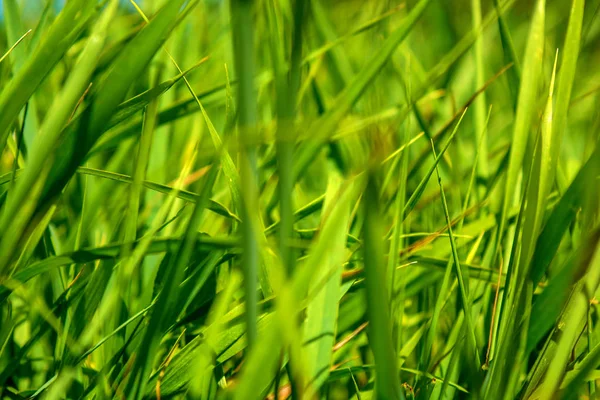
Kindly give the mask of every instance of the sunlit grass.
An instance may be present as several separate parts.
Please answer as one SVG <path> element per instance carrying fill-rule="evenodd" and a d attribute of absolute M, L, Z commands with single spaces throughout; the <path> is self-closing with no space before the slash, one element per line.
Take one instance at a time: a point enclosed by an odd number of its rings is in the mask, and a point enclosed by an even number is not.
<path fill-rule="evenodd" d="M 0 47 L 0 397 L 65 399 L 144 398 L 440 399 L 453 398 L 508 399 L 596 398 L 600 364 L 597 294 L 600 283 L 600 177 L 598 67 L 600 29 L 598 1 L 433 0 L 389 1 L 272 0 L 67 1 L 61 10 L 42 0 L 34 13 L 20 0 L 4 0 Z"/>

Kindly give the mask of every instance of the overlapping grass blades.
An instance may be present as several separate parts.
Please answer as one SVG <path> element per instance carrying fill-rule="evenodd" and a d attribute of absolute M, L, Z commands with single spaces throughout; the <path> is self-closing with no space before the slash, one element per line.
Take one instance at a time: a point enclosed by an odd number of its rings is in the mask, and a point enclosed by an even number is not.
<path fill-rule="evenodd" d="M 598 69 L 600 18 L 594 1 L 430 0 L 353 2 L 324 0 L 130 1 L 127 6 L 116 0 L 69 1 L 59 7 L 45 0 L 33 11 L 18 0 L 5 0 L 0 33 L 0 398 L 255 399 L 448 399 L 452 398 L 511 399 L 595 398 L 599 376 L 600 172 Z"/>

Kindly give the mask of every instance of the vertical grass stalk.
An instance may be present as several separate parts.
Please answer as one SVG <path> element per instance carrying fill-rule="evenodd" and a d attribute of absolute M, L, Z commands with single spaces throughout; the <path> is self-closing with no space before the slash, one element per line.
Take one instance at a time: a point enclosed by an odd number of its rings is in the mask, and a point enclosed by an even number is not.
<path fill-rule="evenodd" d="M 242 264 L 244 279 L 247 331 L 248 342 L 250 347 L 256 342 L 258 310 L 258 292 L 257 283 L 259 263 L 260 262 L 257 237 L 256 237 L 258 201 L 257 178 L 257 152 L 255 143 L 257 115 L 254 85 L 254 45 L 253 0 L 230 0 L 230 4 L 232 35 L 236 74 L 238 78 L 238 131 L 241 150 L 240 165 L 240 177 L 242 188 L 243 209 L 242 214 L 243 219 L 242 226 L 243 247 Z"/>

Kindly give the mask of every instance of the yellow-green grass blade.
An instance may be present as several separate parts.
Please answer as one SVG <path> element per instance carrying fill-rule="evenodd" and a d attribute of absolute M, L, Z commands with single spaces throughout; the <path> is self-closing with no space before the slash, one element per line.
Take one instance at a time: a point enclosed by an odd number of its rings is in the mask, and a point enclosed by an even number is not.
<path fill-rule="evenodd" d="M 579 288 L 573 294 L 573 301 L 569 304 L 572 311 L 564 322 L 564 328 L 557 345 L 556 351 L 553 357 L 553 361 L 549 365 L 543 381 L 541 387 L 540 399 L 552 399 L 559 388 L 574 344 L 579 336 L 579 327 L 580 323 L 586 316 L 589 299 L 596 291 L 600 282 L 600 254 L 598 245 L 600 238 L 600 229 L 596 228 L 593 232 L 590 232 L 586 241 L 586 248 L 578 262 L 580 268 L 586 270 Z"/>
<path fill-rule="evenodd" d="M 352 79 L 354 72 L 344 49 L 340 46 L 335 46 L 328 52 L 326 56 L 329 61 L 327 64 L 330 65 L 332 78 L 337 92 L 341 91 L 348 83 Z M 332 43 L 339 39 L 334 26 L 330 20 L 324 7 L 320 0 L 309 0 L 311 14 L 314 19 L 315 25 L 319 35 L 324 43 Z"/>
<path fill-rule="evenodd" d="M 29 193 L 29 188 L 37 184 L 43 177 L 42 171 L 48 162 L 48 157 L 52 152 L 63 127 L 67 122 L 72 112 L 88 85 L 89 80 L 96 65 L 99 55 L 103 48 L 109 24 L 113 17 L 117 4 L 114 0 L 101 17 L 92 33 L 84 50 L 78 60 L 77 66 L 74 70 L 60 97 L 56 99 L 41 127 L 39 135 L 36 139 L 28 159 L 27 167 L 9 196 L 7 203 L 3 209 L 4 214 L 0 220 L 0 227 L 7 227 L 10 220 L 17 215 L 25 221 L 31 217 L 19 209 L 25 198 Z M 6 259 L 0 260 L 0 274 L 5 265 L 9 260 L 13 248 L 21 234 L 18 228 L 13 231 L 12 239 L 3 236 L 0 246 L 5 249 Z"/>
<path fill-rule="evenodd" d="M 436 172 L 441 194 L 441 198 L 449 234 L 449 239 L 452 251 L 453 264 L 459 288 L 459 292 L 465 316 L 467 341 L 469 346 L 469 361 L 473 367 L 472 374 L 477 375 L 481 368 L 481 363 L 475 335 L 475 325 L 471 314 L 472 302 L 470 298 L 470 290 L 468 270 L 461 267 L 451 224 L 448 206 L 441 179 L 438 167 L 436 165 Z M 434 156 L 436 155 L 434 148 Z"/>
<path fill-rule="evenodd" d="M 575 374 L 564 388 L 561 386 L 564 398 L 568 400 L 578 398 L 578 394 L 581 393 L 581 388 L 584 387 L 583 383 L 590 378 L 587 377 L 595 371 L 600 363 L 600 345 L 597 344 L 594 348 L 589 351 L 589 352 L 577 367 L 572 371 Z M 592 383 L 595 387 L 595 379 L 591 378 Z M 565 375 L 564 383 L 567 380 Z"/>
<path fill-rule="evenodd" d="M 549 178 L 552 182 L 556 173 L 560 151 L 567 128 L 567 119 L 572 90 L 576 76 L 577 65 L 581 44 L 581 33 L 584 14 L 585 0 L 573 0 L 570 13 L 569 22 L 563 47 L 560 68 L 558 75 L 556 101 L 552 130 L 552 134 L 550 152 L 550 163 Z"/>
<path fill-rule="evenodd" d="M 402 213 L 404 221 L 411 212 L 415 207 L 418 201 L 424 193 L 425 188 L 438 165 L 438 164 L 448 149 L 458 131 L 458 129 L 467 110 L 465 108 L 453 131 L 447 140 L 444 146 L 435 157 L 433 164 L 428 169 L 424 176 L 419 183 L 419 184 L 407 201 Z"/>
<path fill-rule="evenodd" d="M 127 294 L 128 289 L 135 291 L 140 289 L 133 286 L 132 277 L 152 244 L 152 240 L 160 229 L 164 227 L 164 221 L 170 212 L 176 196 L 173 191 L 157 213 L 150 228 L 142 238 L 137 242 L 135 247 L 128 245 L 122 245 L 118 260 L 108 260 L 104 268 L 97 268 L 93 273 L 88 284 L 92 295 L 85 298 L 78 307 L 79 314 L 72 326 L 73 336 L 77 337 L 81 346 L 88 347 L 93 341 L 93 337 L 105 327 L 117 329 L 120 325 L 120 317 L 123 310 L 122 301 L 129 301 L 128 308 L 132 313 L 136 311 L 135 307 L 131 305 L 131 298 Z M 71 352 L 64 358 L 64 363 L 68 365 L 83 357 L 77 352 Z M 105 347 L 109 351 L 114 343 L 113 339 Z M 113 264 L 117 269 L 117 273 L 113 275 L 112 270 Z M 185 238 L 179 242 L 179 247 Z"/>
<path fill-rule="evenodd" d="M 184 347 L 174 356 L 161 381 L 160 387 L 162 396 L 170 396 L 185 391 L 190 381 L 196 377 L 194 373 L 193 366 L 198 359 L 204 340 L 202 336 L 197 336 Z M 241 320 L 239 322 L 227 324 L 226 328 L 216 335 L 213 343 L 213 347 L 215 358 L 217 363 L 222 363 L 230 359 L 244 349 L 247 343 L 244 324 Z M 261 336 L 273 331 L 274 317 L 274 313 L 260 315 L 258 323 L 258 329 L 261 334 Z M 156 383 L 160 375 L 156 374 L 151 379 L 148 386 L 148 395 L 155 394 Z M 263 372 L 260 367 L 256 372 L 258 373 Z M 265 376 L 268 374 L 261 374 Z"/>
<path fill-rule="evenodd" d="M 519 176 L 522 170 L 527 145 L 530 140 L 532 123 L 535 115 L 535 107 L 537 103 L 537 93 L 540 80 L 543 51 L 545 16 L 545 0 L 538 0 L 532 17 L 523 66 L 523 72 L 511 142 L 510 152 L 503 193 L 502 202 L 498 225 L 498 234 L 495 243 L 497 250 L 504 237 L 508 212 L 513 203 Z M 515 297 L 526 284 L 526 282 L 519 281 L 518 262 L 512 262 L 515 257 L 514 252 L 518 250 L 517 243 L 520 233 L 517 229 L 512 245 L 513 253 L 508 273 L 513 278 L 508 281 L 508 288 L 502 302 L 501 315 L 496 343 L 501 343 L 502 348 L 499 354 L 504 355 L 507 346 L 512 345 L 513 331 L 509 328 L 513 323 L 514 310 L 520 306 L 520 296 Z M 492 384 L 500 385 L 501 377 L 506 372 L 495 362 L 491 367 Z M 499 361 L 504 364 L 504 359 Z"/>
<path fill-rule="evenodd" d="M 332 236 L 319 238 L 320 241 L 327 242 L 328 246 L 327 252 L 324 256 L 319 252 L 308 254 L 307 266 L 316 269 L 309 289 L 312 293 L 323 279 L 326 283 L 319 288 L 314 298 L 308 305 L 303 330 L 303 352 L 312 355 L 306 359 L 307 367 L 309 392 L 317 392 L 326 380 L 332 364 L 332 350 L 335 338 L 338 310 L 338 302 L 340 298 L 342 265 L 345 258 L 346 238 L 346 231 L 343 227 L 348 227 L 350 212 L 349 204 L 345 204 L 346 209 L 341 209 L 342 217 L 339 221 L 340 228 Z M 324 209 L 329 211 L 339 198 L 342 182 L 339 177 L 332 177 L 326 196 Z M 312 254 L 319 254 L 318 259 Z M 325 215 L 329 215 L 326 210 Z M 326 219 L 323 224 L 327 223 Z"/>
<path fill-rule="evenodd" d="M 400 385 L 397 357 L 392 338 L 392 327 L 389 312 L 389 303 L 391 294 L 387 292 L 387 285 L 385 285 L 385 269 L 382 241 L 381 219 L 378 195 L 379 191 L 375 183 L 375 178 L 372 173 L 367 179 L 367 183 L 363 197 L 363 204 L 365 215 L 363 231 L 363 247 L 365 268 L 366 298 L 369 321 L 369 344 L 374 354 L 377 380 L 377 397 L 389 399 L 400 399 L 404 398 Z"/>
<path fill-rule="evenodd" d="M 545 208 L 545 200 L 550 192 L 555 176 L 562 142 L 567 125 L 567 116 L 573 83 L 574 82 L 579 51 L 583 16 L 585 0 L 575 0 L 572 4 L 564 47 L 564 52 L 559 73 L 556 100 L 556 106 L 552 110 L 552 97 L 551 95 L 546 110 L 545 122 L 542 127 L 542 134 L 546 133 L 542 141 L 548 144 L 541 147 L 547 149 L 541 157 L 547 165 L 539 170 L 545 174 L 540 180 L 544 184 L 540 188 L 540 202 L 539 207 L 541 213 Z M 543 273 L 546 263 L 533 263 L 532 277 L 535 283 Z M 553 113 L 549 121 L 548 113 Z M 543 254 L 547 257 L 553 252 Z M 553 229 L 558 233 L 560 229 Z M 553 75 L 552 88 L 554 83 Z M 537 257 L 534 261 L 538 261 Z"/>
<path fill-rule="evenodd" d="M 497 0 L 494 0 L 494 6 L 498 14 L 498 26 L 503 49 L 503 56 L 506 64 L 512 63 L 514 66 L 512 70 L 508 74 L 508 81 L 513 105 L 516 110 L 517 106 L 521 72 L 521 67 L 514 45 L 510 31 L 505 16 L 500 13 L 500 5 Z"/>
<path fill-rule="evenodd" d="M 275 378 L 272 374 L 276 372 L 275 366 L 279 357 L 280 346 L 294 344 L 290 342 L 294 335 L 289 329 L 294 329 L 294 325 L 289 320 L 290 315 L 296 315 L 301 311 L 301 307 L 322 260 L 332 256 L 329 239 L 342 236 L 347 230 L 347 226 L 343 222 L 348 216 L 348 209 L 357 196 L 356 192 L 359 187 L 359 182 L 353 182 L 354 189 L 345 186 L 337 201 L 332 204 L 332 208 L 328 213 L 318 240 L 314 242 L 309 257 L 306 262 L 301 268 L 297 268 L 291 280 L 287 280 L 283 271 L 279 271 L 281 285 L 274 286 L 278 302 L 274 324 L 266 335 L 260 335 L 256 345 L 249 355 L 249 364 L 245 366 L 235 393 L 235 398 L 258 398 L 269 384 Z M 293 369 L 303 375 L 305 369 L 306 359 L 305 355 L 294 353 L 292 357 Z M 265 374 L 260 365 L 272 366 L 267 370 L 274 372 Z M 336 269 L 335 265 L 328 269 L 324 274 L 328 276 Z M 301 385 L 300 390 L 304 390 L 305 385 Z"/>
<path fill-rule="evenodd" d="M 132 183 L 134 179 L 130 176 L 113 172 L 85 167 L 78 167 L 77 172 L 81 174 L 98 177 L 125 183 Z M 239 221 L 239 217 L 223 205 L 215 200 L 210 199 L 207 209 L 219 215 Z M 150 190 L 165 194 L 169 194 L 175 190 L 173 187 L 146 180 L 142 181 L 143 186 Z M 176 196 L 181 199 L 191 203 L 196 203 L 199 199 L 199 195 L 189 191 L 181 189 L 176 191 Z"/>
<path fill-rule="evenodd" d="M 111 118 L 110 123 L 104 128 L 106 129 L 128 120 L 135 115 L 145 107 L 149 105 L 153 101 L 170 89 L 184 77 L 206 62 L 209 58 L 205 57 L 199 61 L 193 66 L 171 78 L 154 86 L 146 91 L 127 100 L 120 104 L 115 113 Z"/>
<path fill-rule="evenodd" d="M 16 47 L 32 32 L 31 29 L 27 31 L 26 31 L 23 35 L 19 37 L 19 39 L 15 41 L 13 45 L 0 57 L 0 63 L 13 52 Z"/>
<path fill-rule="evenodd" d="M 26 98 L 9 123 L 0 160 L 0 200 L 1 246 L 12 251 L 0 289 L 0 397 L 133 398 L 355 398 L 484 398 L 595 397 L 598 333 L 595 281 L 597 258 L 588 257 L 598 237 L 599 120 L 595 70 L 598 6 L 581 0 L 546 2 L 543 43 L 535 89 L 523 77 L 528 38 L 538 2 L 462 0 L 465 7 L 442 1 L 412 0 L 404 4 L 319 0 L 232 0 L 232 8 L 224 1 L 158 0 L 149 2 L 96 0 L 83 4 L 64 33 L 79 29 L 50 67 Z M 12 26 L 0 28 L 0 57 L 31 26 L 32 32 L 0 63 L 0 92 L 10 89 L 72 1 L 56 9 L 53 1 L 42 0 L 37 8 L 25 8 L 22 0 L 5 1 Z M 519 112 L 519 91 L 533 91 L 522 160 L 517 165 L 513 188 L 505 187 Z M 256 318 L 252 331 L 243 281 L 244 237 L 254 238 Z M 53 144 L 44 152 L 21 140 L 30 113 L 57 126 L 53 135 L 37 132 Z M 118 2 L 100 50 L 83 80 L 79 62 L 103 17 Z M 374 57 L 406 26 L 419 7 L 425 8 L 384 62 Z M 243 128 L 243 103 L 250 106 L 251 135 Z M 360 74 L 370 73 L 383 63 L 359 94 Z M 494 104 L 486 122 L 477 104 Z M 79 75 L 78 91 L 62 96 Z M 248 12 L 235 25 L 239 2 Z M 255 229 L 244 234 L 249 213 Z M 507 189 L 514 192 L 503 216 Z M 561 107 L 564 115 L 562 128 L 556 128 Z M 19 69 L 14 56 L 26 54 Z M 247 213 L 246 198 L 256 202 Z"/>
<path fill-rule="evenodd" d="M 4 18 L 7 34 L 7 39 L 11 42 L 17 43 L 24 38 L 18 39 L 21 33 L 25 31 L 20 8 L 16 0 L 8 0 L 3 3 L 4 9 Z M 39 125 L 37 104 L 33 96 L 27 103 L 26 110 L 30 111 L 25 114 L 23 123 L 24 127 L 21 140 L 27 147 L 31 145 L 34 135 L 36 135 Z M 13 74 L 17 75 L 20 70 L 27 59 L 29 51 L 27 45 L 12 48 L 14 49 L 12 56 Z"/>
<path fill-rule="evenodd" d="M 524 60 L 522 82 L 520 89 L 512 137 L 509 162 L 506 174 L 506 179 L 502 209 L 500 220 L 500 237 L 502 237 L 507 213 L 513 202 L 514 190 L 517 186 L 518 177 L 521 170 L 527 144 L 530 136 L 531 128 L 535 114 L 535 107 L 537 103 L 537 93 L 540 81 L 543 52 L 545 17 L 545 0 L 537 0 L 531 23 Z"/>
<path fill-rule="evenodd" d="M 208 398 L 214 367 L 215 359 L 215 355 L 221 345 L 219 340 L 226 327 L 223 322 L 223 318 L 226 313 L 235 291 L 241 283 L 241 273 L 234 271 L 231 276 L 227 286 L 220 294 L 217 300 L 209 312 L 207 327 L 204 332 L 205 341 L 199 350 L 200 354 L 195 363 L 194 370 L 198 371 L 189 388 L 188 395 L 192 398 L 204 399 Z"/>
<path fill-rule="evenodd" d="M 397 167 L 393 164 L 382 185 L 382 190 L 385 190 L 387 179 L 391 179 L 392 175 L 399 173 L 399 180 L 397 184 L 397 188 L 398 192 L 394 206 L 393 227 L 387 264 L 386 279 L 389 280 L 388 289 L 391 296 L 390 301 L 390 311 L 392 318 L 392 331 L 395 336 L 393 339 L 396 344 L 396 349 L 401 349 L 403 340 L 402 323 L 405 311 L 405 300 L 406 278 L 403 273 L 400 277 L 400 282 L 396 284 L 396 279 L 397 267 L 400 263 L 400 254 L 399 249 L 404 247 L 406 239 L 403 238 L 404 232 L 409 230 L 409 224 L 404 224 L 405 219 L 403 214 L 407 199 L 408 173 L 409 159 L 410 155 L 408 151 L 405 151 L 410 143 L 409 138 L 411 123 L 410 118 L 403 128 L 404 128 L 400 158 Z M 408 80 L 406 87 L 406 97 L 410 99 L 412 87 L 410 65 L 409 63 Z"/>
<path fill-rule="evenodd" d="M 145 180 L 150 154 L 155 125 L 158 102 L 152 101 L 144 112 L 144 123 L 141 135 L 141 139 L 137 151 L 136 157 L 134 161 L 134 167 L 131 185 L 130 186 L 127 216 L 124 229 L 124 241 L 133 241 L 137 238 L 138 220 L 143 184 Z"/>
<path fill-rule="evenodd" d="M 179 296 L 177 289 L 184 277 L 184 270 L 192 255 L 198 234 L 198 228 L 202 220 L 208 198 L 213 188 L 219 169 L 213 165 L 204 181 L 200 199 L 195 205 L 181 242 L 176 252 L 168 263 L 161 290 L 157 300 L 156 307 L 152 310 L 148 327 L 138 350 L 138 356 L 135 361 L 129 380 L 127 389 L 130 397 L 140 399 L 146 394 L 145 388 L 152 368 L 153 360 L 150 355 L 155 353 L 164 331 L 173 321 L 177 311 L 175 307 Z"/>
<path fill-rule="evenodd" d="M 93 104 L 87 107 L 75 127 L 68 128 L 64 134 L 58 138 L 58 132 L 53 132 L 48 139 L 44 136 L 42 141 L 49 140 L 53 153 L 60 149 L 62 157 L 53 159 L 53 163 L 42 164 L 44 160 L 37 157 L 33 159 L 47 168 L 53 167 L 48 173 L 47 178 L 43 179 L 45 188 L 39 200 L 50 200 L 60 192 L 101 132 L 105 121 L 110 117 L 124 96 L 133 76 L 146 67 L 150 59 L 165 38 L 165 34 L 173 28 L 173 24 L 179 10 L 184 1 L 176 2 L 169 3 L 147 28 L 143 30 L 129 43 L 130 47 L 142 46 L 143 50 L 139 51 L 132 51 L 126 48 L 115 62 L 115 66 L 100 84 L 98 90 L 93 98 Z M 24 210 L 19 213 L 20 229 L 10 238 L 3 238 L 2 244 L 8 251 L 0 263 L 0 269 L 6 269 L 3 265 L 8 263 L 14 247 L 14 243 L 18 243 L 22 231 L 25 227 L 29 218 Z M 0 226 L 6 226 L 10 217 L 6 212 L 8 209 L 18 207 L 18 201 L 14 200 L 8 206 L 0 222 Z M 43 174 L 39 174 L 38 182 L 42 180 Z M 41 151 L 45 152 L 49 149 L 40 147 Z M 33 176 L 30 180 L 35 180 L 37 176 Z M 80 135 L 77 131 L 85 131 Z M 57 139 L 59 143 L 53 143 Z"/>
<path fill-rule="evenodd" d="M 527 346 L 532 351 L 554 323 L 559 314 L 562 313 L 556 328 L 561 330 L 566 319 L 571 318 L 571 314 L 579 312 L 573 305 L 577 297 L 575 293 L 580 291 L 581 281 L 571 289 L 571 283 L 578 279 L 586 267 L 580 261 L 585 255 L 586 246 L 582 244 L 579 248 L 569 254 L 566 261 L 562 262 L 557 272 L 552 275 L 547 287 L 534 304 L 534 311 L 544 308 L 542 313 L 533 313 Z M 534 272 L 532 278 L 534 282 L 538 282 L 555 257 L 560 244 L 566 231 L 578 212 L 586 205 L 586 199 L 594 193 L 585 190 L 596 178 L 600 169 L 599 159 L 596 150 L 579 172 L 568 189 L 553 210 L 542 232 L 539 237 L 533 260 L 540 269 Z M 557 350 L 557 344 L 552 334 L 547 341 L 526 381 L 526 393 L 532 393 L 548 369 Z M 564 303 L 564 307 L 557 309 L 557 307 Z"/>
<path fill-rule="evenodd" d="M 521 232 L 515 232 L 515 241 L 520 240 L 520 249 L 513 247 L 519 254 L 518 258 L 513 258 L 509 264 L 509 268 L 514 267 L 511 273 L 510 283 L 517 282 L 514 286 L 509 284 L 508 291 L 505 304 L 510 306 L 510 311 L 502 310 L 502 317 L 513 319 L 522 314 L 523 322 L 516 327 L 514 333 L 507 331 L 506 335 L 519 336 L 519 341 L 514 356 L 515 364 L 520 365 L 526 356 L 526 341 L 530 318 L 526 311 L 530 306 L 533 284 L 527 279 L 530 275 L 531 266 L 530 262 L 536 239 L 539 233 L 546 206 L 546 194 L 550 185 L 548 173 L 550 168 L 550 155 L 553 115 L 553 95 L 556 72 L 556 60 L 555 62 L 547 102 L 539 134 L 534 147 L 527 187 L 523 201 L 525 205 L 522 218 Z M 514 388 L 519 374 L 519 368 L 513 368 L 510 375 L 508 388 Z"/>
<path fill-rule="evenodd" d="M 335 129 L 343 117 L 360 97 L 365 90 L 409 33 L 414 25 L 419 19 L 429 4 L 430 0 L 421 0 L 406 17 L 402 25 L 398 28 L 387 38 L 382 47 L 348 85 L 338 96 L 330 111 L 319 120 L 311 134 L 311 138 L 302 146 L 297 151 L 294 173 L 295 181 L 301 176 L 305 169 L 318 153 L 325 142 Z"/>
<path fill-rule="evenodd" d="M 377 16 L 356 28 L 353 27 L 352 31 L 329 42 L 315 50 L 312 51 L 303 58 L 302 64 L 307 64 L 320 58 L 324 54 L 330 51 L 340 44 L 356 35 L 373 28 L 379 24 L 382 24 L 386 18 L 387 19 L 400 11 L 404 8 L 404 5 L 399 5 Z M 314 19 L 323 17 L 320 15 L 316 15 Z M 320 6 L 322 5 L 318 2 L 314 1 Z M 324 13 L 322 9 L 319 14 Z M 318 27 L 318 29 L 323 29 L 322 27 Z"/>
<path fill-rule="evenodd" d="M 453 259 L 449 259 L 448 261 L 438 260 L 439 266 L 444 268 L 445 272 L 444 276 L 437 300 L 436 300 L 425 341 L 419 362 L 422 368 L 429 368 L 432 356 L 432 349 L 438 327 L 441 312 L 446 300 L 447 295 L 451 282 Z M 469 205 L 471 191 L 474 185 L 474 181 L 477 171 L 477 165 L 480 155 L 479 148 L 484 145 L 484 140 L 479 140 L 479 144 L 475 159 L 467 192 L 463 204 L 463 216 Z M 469 269 L 467 276 L 474 279 L 479 279 L 482 271 L 478 271 L 465 263 L 461 262 L 461 267 Z M 480 134 L 481 136 L 485 135 L 491 112 L 491 108 L 485 123 L 485 128 Z M 460 220 L 457 228 L 457 232 L 461 232 L 463 228 L 464 218 Z M 443 388 L 440 393 L 440 397 L 445 392 Z M 487 273 L 492 273 L 493 270 L 489 269 Z M 456 356 L 451 358 L 456 362 Z M 420 259 L 414 257 L 410 259 Z"/>
<path fill-rule="evenodd" d="M 276 28 L 282 24 L 272 17 L 271 44 L 272 49 L 273 65 L 278 102 L 277 113 L 278 118 L 277 129 L 277 160 L 279 183 L 278 191 L 280 212 L 279 247 L 282 261 L 290 276 L 295 268 L 296 255 L 290 244 L 293 232 L 293 201 L 292 197 L 294 188 L 293 175 L 293 158 L 296 127 L 294 121 L 296 113 L 296 101 L 301 75 L 302 37 L 308 6 L 308 2 L 300 2 L 296 1 L 293 6 L 294 14 L 292 33 L 292 48 L 289 60 L 290 65 L 289 78 L 285 69 L 286 61 L 284 54 L 285 46 L 280 39 Z M 275 3 L 270 8 L 275 9 Z"/>
<path fill-rule="evenodd" d="M 29 57 L 17 74 L 0 93 L 0 107 L 3 111 L 0 117 L 0 148 L 4 149 L 10 126 L 22 108 L 32 95 L 44 78 L 60 60 L 76 38 L 86 26 L 95 9 L 94 2 L 78 0 L 68 3 L 51 26 L 43 39 Z"/>
<path fill-rule="evenodd" d="M 479 133 L 484 131 L 487 107 L 485 93 L 482 93 L 473 103 L 474 130 L 482 142 L 477 145 L 482 155 L 481 160 L 478 164 L 478 169 L 479 175 L 485 178 L 488 174 L 488 147 L 486 135 L 479 136 Z M 485 83 L 484 56 L 483 52 L 484 48 L 484 38 L 481 34 L 474 43 L 473 56 L 475 67 L 475 81 L 474 88 L 479 88 Z M 471 0 L 471 9 L 473 25 L 473 30 L 479 30 L 481 26 L 481 0 Z"/>
<path fill-rule="evenodd" d="M 123 49 L 114 62 L 108 74 L 103 77 L 90 101 L 90 105 L 85 109 L 75 125 L 68 128 L 62 136 L 59 144 L 64 154 L 55 166 L 46 189 L 46 195 L 50 197 L 56 194 L 70 178 L 104 130 L 104 125 L 117 110 L 118 106 L 124 99 L 131 83 L 147 66 L 151 59 L 161 46 L 176 25 L 179 12 L 182 6 L 192 7 L 197 3 L 184 0 L 176 0 L 165 5 L 154 17 Z M 82 131 L 86 134 L 78 137 Z"/>
<path fill-rule="evenodd" d="M 556 254 L 564 234 L 584 203 L 586 190 L 590 185 L 594 185 L 595 177 L 600 170 L 600 148 L 597 147 L 587 161 L 581 168 L 563 195 L 553 209 L 538 237 L 532 260 L 531 278 L 534 284 L 540 282 Z"/>
<path fill-rule="evenodd" d="M 535 300 L 533 304 L 533 310 L 528 333 L 527 350 L 528 352 L 532 351 L 551 329 L 557 320 L 564 305 L 572 291 L 572 288 L 575 283 L 576 275 L 577 271 L 580 267 L 577 261 L 576 255 L 580 253 L 583 249 L 576 249 L 574 253 L 560 268 L 554 277 L 550 279 L 543 291 Z"/>
<path fill-rule="evenodd" d="M 20 7 L 16 0 L 8 0 L 3 2 L 3 7 L 7 37 L 8 41 L 14 43 L 18 43 L 25 37 L 18 38 L 25 30 L 23 24 Z M 13 73 L 16 74 L 26 60 L 27 54 L 27 46 L 22 46 L 15 49 L 15 46 L 11 49 L 14 50 L 12 54 L 11 59 L 13 66 Z"/>

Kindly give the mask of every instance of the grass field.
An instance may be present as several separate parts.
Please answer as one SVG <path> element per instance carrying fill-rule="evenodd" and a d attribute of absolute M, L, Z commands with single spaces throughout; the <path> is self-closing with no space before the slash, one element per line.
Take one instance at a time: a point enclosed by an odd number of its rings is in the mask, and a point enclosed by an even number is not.
<path fill-rule="evenodd" d="M 49 0 L 3 0 L 0 28 L 0 398 L 5 399 L 347 399 L 595 399 L 600 388 L 600 310 L 597 298 L 600 280 L 600 0 L 144 0 L 69 0 L 59 7 Z"/>

